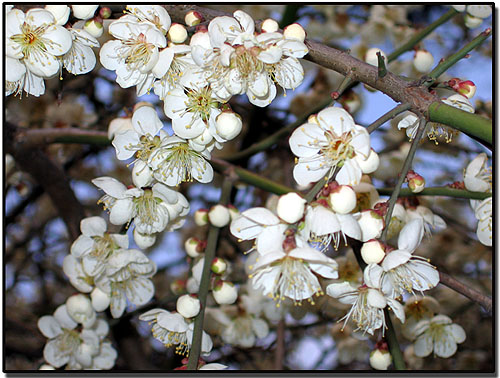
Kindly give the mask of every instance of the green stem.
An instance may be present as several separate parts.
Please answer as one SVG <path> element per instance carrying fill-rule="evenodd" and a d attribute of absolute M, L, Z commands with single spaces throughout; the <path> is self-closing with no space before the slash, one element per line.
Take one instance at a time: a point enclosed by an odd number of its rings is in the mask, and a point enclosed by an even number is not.
<path fill-rule="evenodd" d="M 327 174 L 317 182 L 309 191 L 306 195 L 305 198 L 308 203 L 312 202 L 314 199 L 317 193 L 324 187 L 328 185 L 329 179 L 328 174 Z"/>
<path fill-rule="evenodd" d="M 393 361 L 394 367 L 398 370 L 406 370 L 406 366 L 404 360 L 397 338 L 390 316 L 387 306 L 384 310 L 384 314 L 386 321 L 387 328 L 386 331 L 386 338 L 387 342 Z"/>
<path fill-rule="evenodd" d="M 295 191 L 294 189 L 278 183 L 266 178 L 240 167 L 238 167 L 220 159 L 213 158 L 209 161 L 216 170 L 221 173 L 230 176 L 235 175 L 242 181 L 246 183 L 272 193 L 279 195 Z"/>
<path fill-rule="evenodd" d="M 488 28 L 457 52 L 438 64 L 428 75 L 432 80 L 429 81 L 424 85 L 429 86 L 442 74 L 455 64 L 461 59 L 465 57 L 469 52 L 476 48 L 480 45 L 487 39 L 488 39 L 492 32 L 491 28 Z"/>
<path fill-rule="evenodd" d="M 187 370 L 197 370 L 198 362 L 201 350 L 204 317 L 207 299 L 210 283 L 211 270 L 210 270 L 212 261 L 215 256 L 220 228 L 214 226 L 210 226 L 207 241 L 207 245 L 205 251 L 204 262 L 198 295 L 201 306 L 200 313 L 195 317 L 192 342 L 187 366 Z M 229 202 L 231 190 L 232 190 L 232 180 L 223 180 L 222 189 L 219 203 L 225 205 Z"/>
<path fill-rule="evenodd" d="M 485 142 L 487 147 L 491 148 L 493 143 L 492 126 L 492 121 L 479 115 L 467 112 L 441 102 L 434 102 L 428 107 L 429 120 L 447 125 L 463 132 L 470 136 Z"/>
<path fill-rule="evenodd" d="M 394 60 L 407 51 L 410 51 L 417 44 L 427 36 L 438 27 L 446 22 L 460 12 L 455 11 L 452 7 L 448 12 L 443 15 L 438 19 L 417 33 L 412 37 L 405 43 L 399 47 L 387 56 L 387 61 L 390 62 Z"/>
<path fill-rule="evenodd" d="M 408 188 L 401 189 L 399 193 L 399 197 L 416 196 L 444 196 L 449 197 L 470 199 L 483 200 L 487 198 L 492 196 L 492 193 L 474 192 L 466 190 L 456 189 L 448 187 L 427 187 L 422 191 L 418 193 L 414 193 Z M 382 195 L 389 195 L 394 192 L 395 188 L 377 188 L 378 193 Z"/>
<path fill-rule="evenodd" d="M 231 156 L 222 156 L 221 158 L 227 161 L 236 161 L 259 152 L 266 150 L 289 134 L 292 131 L 306 122 L 309 115 L 316 113 L 321 110 L 328 106 L 332 101 L 329 97 L 327 100 L 321 103 L 289 125 L 284 126 L 284 127 L 267 137 L 261 141 L 252 145 L 244 150 L 230 155 Z"/>
<path fill-rule="evenodd" d="M 425 130 L 426 122 L 425 118 L 421 118 L 415 138 L 413 141 L 400 173 L 399 176 L 398 181 L 394 189 L 388 202 L 389 204 L 386 215 L 385 220 L 385 226 L 382 232 L 380 239 L 385 242 L 392 215 L 393 210 L 399 195 L 402 185 L 406 178 L 407 173 L 411 166 L 416 150 Z"/>
<path fill-rule="evenodd" d="M 279 27 L 282 29 L 289 25 L 290 24 L 294 23 L 298 18 L 298 12 L 299 10 L 302 6 L 302 4 L 299 5 L 295 4 L 287 4 L 285 8 L 283 15 L 279 23 Z"/>
<path fill-rule="evenodd" d="M 375 121 L 367 127 L 367 132 L 371 133 L 386 122 L 391 119 L 403 112 L 410 109 L 411 105 L 407 103 L 403 104 L 401 104 L 397 106 L 391 110 L 380 117 Z"/>

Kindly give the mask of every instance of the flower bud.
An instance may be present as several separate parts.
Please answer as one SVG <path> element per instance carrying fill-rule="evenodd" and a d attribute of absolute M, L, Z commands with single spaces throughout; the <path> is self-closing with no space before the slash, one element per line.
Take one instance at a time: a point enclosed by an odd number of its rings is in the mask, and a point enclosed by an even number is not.
<path fill-rule="evenodd" d="M 176 23 L 172 23 L 171 27 L 169 29 L 168 34 L 168 38 L 174 43 L 178 43 L 178 44 L 182 43 L 186 40 L 188 36 L 186 28 L 181 24 Z"/>
<path fill-rule="evenodd" d="M 82 294 L 77 294 L 68 298 L 66 302 L 66 308 L 68 313 L 77 323 L 81 323 L 85 326 L 91 326 L 96 319 L 96 315 L 91 302 L 88 297 Z"/>
<path fill-rule="evenodd" d="M 76 18 L 80 19 L 85 20 L 92 18 L 99 5 L 72 5 L 73 14 Z"/>
<path fill-rule="evenodd" d="M 261 27 L 262 32 L 268 33 L 272 33 L 278 31 L 279 27 L 279 25 L 277 21 L 273 19 L 269 18 L 267 19 L 266 19 L 262 22 Z"/>
<path fill-rule="evenodd" d="M 362 156 L 358 154 L 354 157 L 355 161 L 357 162 L 363 173 L 364 174 L 370 174 L 374 172 L 378 169 L 380 161 L 378 154 L 372 149 L 371 148 L 369 155 L 364 161 Z"/>
<path fill-rule="evenodd" d="M 227 140 L 231 140 L 235 138 L 241 132 L 242 126 L 242 122 L 241 118 L 238 114 L 231 111 L 224 111 L 217 116 L 216 121 L 216 126 L 217 134 L 223 138 Z"/>
<path fill-rule="evenodd" d="M 466 27 L 470 28 L 468 29 L 473 29 L 478 27 L 482 24 L 483 20 L 484 19 L 476 17 L 469 15 L 471 14 L 467 14 L 464 16 L 464 20 Z"/>
<path fill-rule="evenodd" d="M 104 30 L 102 22 L 94 18 L 95 19 L 90 19 L 85 22 L 84 27 L 83 29 L 92 36 L 96 38 L 98 38 L 102 36 Z"/>
<path fill-rule="evenodd" d="M 229 211 L 226 207 L 220 204 L 213 206 L 208 213 L 208 218 L 212 226 L 219 227 L 219 228 L 228 225 L 231 219 Z"/>
<path fill-rule="evenodd" d="M 374 263 L 377 264 L 381 262 L 385 256 L 385 252 L 383 246 L 379 241 L 375 240 L 371 240 L 363 244 L 361 251 L 361 255 L 365 263 L 368 264 Z"/>
<path fill-rule="evenodd" d="M 371 48 L 366 51 L 364 58 L 364 61 L 369 64 L 378 67 L 378 59 L 377 52 L 381 52 L 380 53 L 385 60 L 386 64 L 387 63 L 387 59 L 386 55 L 381 49 L 377 48 Z"/>
<path fill-rule="evenodd" d="M 94 288 L 90 295 L 91 296 L 91 300 L 92 306 L 95 310 L 95 311 L 100 312 L 104 311 L 110 304 L 110 297 L 104 292 L 98 288 Z"/>
<path fill-rule="evenodd" d="M 297 23 L 292 23 L 294 24 L 289 25 L 284 28 L 283 34 L 286 39 L 290 39 L 297 40 L 301 42 L 304 42 L 306 36 L 306 32 L 305 31 L 301 25 Z"/>
<path fill-rule="evenodd" d="M 187 26 L 192 27 L 190 26 L 195 26 L 201 23 L 204 19 L 202 15 L 199 12 L 195 11 L 189 11 L 185 16 L 185 22 Z"/>
<path fill-rule="evenodd" d="M 208 31 L 197 31 L 196 33 L 191 36 L 190 43 L 189 43 L 191 47 L 196 46 L 201 46 L 205 48 L 211 48 L 210 35 L 209 37 Z"/>
<path fill-rule="evenodd" d="M 65 25 L 68 20 L 70 12 L 70 8 L 66 5 L 56 4 L 52 5 L 47 5 L 45 6 L 45 10 L 49 11 L 54 17 L 57 25 Z"/>
<path fill-rule="evenodd" d="M 392 362 L 392 358 L 389 352 L 390 351 L 385 350 L 375 349 L 375 350 L 371 352 L 369 360 L 372 368 L 378 370 L 387 370 L 389 366 L 390 366 Z"/>
<path fill-rule="evenodd" d="M 238 209 L 233 205 L 228 205 L 227 208 L 229 209 L 231 220 L 233 220 L 240 216 L 240 213 Z"/>
<path fill-rule="evenodd" d="M 366 210 L 361 212 L 358 221 L 360 227 L 362 232 L 362 236 L 361 241 L 363 242 L 380 237 L 381 234 L 384 227 L 384 218 L 372 210 Z"/>
<path fill-rule="evenodd" d="M 433 55 L 429 52 L 425 50 L 419 50 L 415 52 L 415 53 L 413 61 L 413 65 L 416 70 L 421 73 L 425 73 L 429 72 L 432 67 L 434 63 L 434 59 Z"/>
<path fill-rule="evenodd" d="M 467 81 L 463 81 L 459 82 L 457 90 L 457 92 L 466 97 L 469 99 L 473 97 L 474 96 L 476 92 L 476 87 L 475 85 L 472 81 L 468 80 Z"/>
<path fill-rule="evenodd" d="M 422 191 L 425 187 L 425 179 L 420 175 L 416 173 L 412 170 L 409 170 L 407 174 L 406 178 L 408 181 L 408 186 L 413 193 L 418 193 Z"/>
<path fill-rule="evenodd" d="M 197 293 L 199 290 L 199 282 L 193 277 L 189 277 L 186 283 L 186 289 L 188 293 Z"/>
<path fill-rule="evenodd" d="M 196 316 L 200 312 L 201 306 L 200 302 L 197 296 L 193 294 L 186 294 L 179 297 L 176 303 L 176 308 L 177 312 L 185 318 L 191 318 Z"/>
<path fill-rule="evenodd" d="M 356 193 L 350 186 L 344 185 L 340 185 L 331 191 L 328 198 L 331 207 L 334 212 L 341 214 L 347 214 L 351 212 L 356 206 L 357 201 L 356 197 Z"/>
<path fill-rule="evenodd" d="M 204 252 L 204 243 L 199 240 L 199 239 L 193 237 L 189 237 L 185 242 L 184 245 L 186 252 L 190 257 L 195 258 L 199 256 L 200 254 Z"/>
<path fill-rule="evenodd" d="M 471 5 L 467 6 L 467 13 L 472 16 L 475 17 L 482 19 L 488 18 L 492 13 L 492 7 L 489 5 Z"/>
<path fill-rule="evenodd" d="M 212 261 L 211 268 L 211 269 L 213 273 L 220 275 L 226 272 L 227 268 L 227 263 L 224 259 L 215 257 Z"/>
<path fill-rule="evenodd" d="M 280 197 L 277 204 L 277 213 L 279 217 L 283 220 L 288 223 L 294 223 L 298 221 L 303 217 L 307 201 L 298 194 L 294 192 L 292 192 L 281 196 Z"/>
<path fill-rule="evenodd" d="M 208 210 L 206 209 L 200 209 L 196 211 L 194 215 L 194 220 L 196 225 L 201 227 L 207 225 L 209 220 L 208 215 Z"/>
<path fill-rule="evenodd" d="M 112 13 L 110 8 L 105 6 L 101 6 L 99 13 L 99 16 L 103 19 L 107 19 L 111 17 Z"/>
<path fill-rule="evenodd" d="M 137 245 L 140 249 L 146 249 L 152 246 L 156 241 L 156 235 L 153 235 L 143 234 L 137 231 L 137 228 L 135 228 L 133 234 L 134 240 Z"/>
<path fill-rule="evenodd" d="M 212 292 L 215 300 L 219 304 L 233 304 L 236 300 L 238 296 L 238 292 L 236 288 L 233 283 L 221 280 L 219 280 L 214 288 Z"/>
<path fill-rule="evenodd" d="M 174 295 L 180 295 L 186 292 L 187 280 L 177 279 L 170 283 L 170 289 Z"/>

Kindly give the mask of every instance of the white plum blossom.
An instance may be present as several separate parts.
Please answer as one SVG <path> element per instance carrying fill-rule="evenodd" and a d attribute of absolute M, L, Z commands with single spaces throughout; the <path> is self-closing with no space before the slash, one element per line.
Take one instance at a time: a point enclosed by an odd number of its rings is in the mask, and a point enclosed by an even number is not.
<path fill-rule="evenodd" d="M 157 308 L 149 311 L 139 316 L 139 319 L 147 322 L 152 325 L 152 331 L 153 337 L 157 339 L 167 347 L 176 345 L 175 353 L 183 355 L 188 354 L 191 347 L 194 324 L 193 322 L 188 323 L 184 317 L 178 313 L 172 312 Z M 201 350 L 202 354 L 207 354 L 211 351 L 213 344 L 209 335 L 203 330 L 202 335 Z"/>
<path fill-rule="evenodd" d="M 382 334 L 384 334 L 386 326 L 385 317 L 383 309 L 389 305 L 398 319 L 404 324 L 405 319 L 405 315 L 403 307 L 397 300 L 385 296 L 380 289 L 379 282 L 371 277 L 368 270 L 364 270 L 364 284 L 356 288 L 346 281 L 339 283 L 333 283 L 327 286 L 326 293 L 330 296 L 337 299 L 342 303 L 352 305 L 351 310 L 340 320 L 345 320 L 344 325 L 351 319 L 356 326 L 355 331 L 361 331 L 373 335 L 374 331 L 382 327 Z"/>
<path fill-rule="evenodd" d="M 207 149 L 200 151 L 193 149 L 187 141 L 174 135 L 163 139 L 159 148 L 154 151 L 149 158 L 148 165 L 153 169 L 155 179 L 169 186 L 176 186 L 183 182 L 195 180 L 202 183 L 207 183 L 212 181 L 213 177 L 213 169 L 207 160 L 211 157 L 210 153 Z"/>
<path fill-rule="evenodd" d="M 183 195 L 161 183 L 156 183 L 150 188 L 141 189 L 133 187 L 128 189 L 121 183 L 117 180 L 111 177 L 101 177 L 92 180 L 92 182 L 106 193 L 99 201 L 104 204 L 105 209 L 110 211 L 110 223 L 117 225 L 127 224 L 134 220 L 135 227 L 138 233 L 149 235 L 160 232 L 164 230 L 171 231 L 180 228 L 183 224 L 185 220 L 184 218 L 189 211 L 189 204 Z"/>
<path fill-rule="evenodd" d="M 232 307 L 226 307 L 222 308 L 217 308 L 209 309 L 209 314 L 219 323 L 224 327 L 221 333 L 222 340 L 226 343 L 243 348 L 250 348 L 254 346 L 257 340 L 266 337 L 269 332 L 269 326 L 264 320 L 252 314 L 241 312 L 235 316 L 231 316 L 231 312 L 234 312 Z"/>
<path fill-rule="evenodd" d="M 299 185 L 306 185 L 319 180 L 324 176 L 331 177 L 336 169 L 339 169 L 335 180 L 342 185 L 356 185 L 360 182 L 363 171 L 355 158 L 366 160 L 370 153 L 370 137 L 365 127 L 356 125 L 350 114 L 342 108 L 330 107 L 319 112 L 317 116 L 295 130 L 292 134 L 289 141 L 292 152 L 299 158 L 293 172 L 293 176 Z"/>
<path fill-rule="evenodd" d="M 444 358 L 448 358 L 455 354 L 457 348 L 457 344 L 464 342 L 466 338 L 465 332 L 461 326 L 453 323 L 449 317 L 444 315 L 437 315 L 430 319 L 423 319 L 413 328 L 411 335 L 414 340 L 414 351 L 416 356 L 421 357 L 425 357 L 429 355 L 434 351 L 434 355 Z"/>
<path fill-rule="evenodd" d="M 493 197 L 489 197 L 484 200 L 480 202 L 478 200 L 475 204 L 474 210 L 476 219 L 478 219 L 477 233 L 478 239 L 481 243 L 487 246 L 492 246 L 492 234 L 493 226 L 492 222 L 493 212 Z"/>
<path fill-rule="evenodd" d="M 70 254 L 64 257 L 63 264 L 63 271 L 69 279 L 71 284 L 79 291 L 85 293 L 89 293 L 93 290 L 93 286 L 94 282 L 93 277 L 89 275 L 84 271 L 82 261 Z"/>
<path fill-rule="evenodd" d="M 431 235 L 431 230 L 437 232 L 442 230 L 446 228 L 446 222 L 439 216 L 435 214 L 428 208 L 424 206 L 420 205 L 415 208 L 411 207 L 406 210 L 406 223 L 414 219 L 422 219 L 423 223 L 424 230 L 426 235 L 430 237 Z"/>
<path fill-rule="evenodd" d="M 120 317 L 125 310 L 127 303 L 127 299 L 133 304 L 140 306 L 145 304 L 154 296 L 154 285 L 150 278 L 156 273 L 156 264 L 140 251 L 133 249 L 128 250 L 122 250 L 110 257 L 107 263 L 105 274 L 98 276 L 95 281 L 95 285 L 102 291 L 107 294 L 110 299 L 110 307 L 111 313 L 114 318 Z"/>
<path fill-rule="evenodd" d="M 107 226 L 105 220 L 100 217 L 95 216 L 83 219 L 80 223 L 80 227 L 82 234 L 75 240 L 71 246 L 71 253 L 75 258 L 79 258 L 82 262 L 82 268 L 86 275 L 93 277 L 102 273 L 105 268 L 105 264 L 114 251 L 121 249 L 127 249 L 129 245 L 128 235 L 112 234 L 106 232 Z M 68 259 L 68 264 L 71 262 Z"/>
<path fill-rule="evenodd" d="M 44 9 L 50 12 L 51 12 L 55 19 L 57 25 L 63 25 L 67 23 L 70 13 L 70 9 L 67 5 L 61 4 L 53 4 L 51 5 L 46 5 Z"/>
<path fill-rule="evenodd" d="M 111 369 L 117 356 L 116 352 L 105 338 L 110 328 L 104 320 L 93 318 L 92 324 L 84 324 L 82 329 L 79 326 L 79 322 L 68 312 L 66 303 L 58 307 L 52 316 L 44 316 L 39 319 L 38 326 L 43 335 L 49 338 L 43 352 L 45 360 L 51 365 L 57 368 L 61 367 L 65 365 L 67 369 Z"/>
<path fill-rule="evenodd" d="M 365 269 L 372 279 L 380 281 L 380 286 L 384 293 L 392 298 L 400 297 L 406 292 L 415 295 L 415 291 L 422 292 L 430 289 L 436 286 L 439 282 L 439 273 L 436 268 L 429 263 L 427 259 L 419 256 L 414 256 L 413 253 L 419 245 L 424 235 L 423 222 L 419 219 L 414 219 L 406 224 L 400 233 L 398 240 L 398 249 L 388 252 L 380 265 L 374 264 L 368 265 Z"/>
<path fill-rule="evenodd" d="M 152 88 L 155 77 L 152 71 L 153 67 L 158 63 L 159 57 L 159 49 L 166 47 L 167 41 L 165 36 L 155 25 L 148 21 L 140 21 L 133 15 L 128 14 L 111 23 L 109 27 L 109 33 L 117 39 L 106 42 L 102 47 L 100 51 L 100 60 L 103 66 L 110 70 L 116 71 L 117 76 L 116 81 L 122 88 L 137 86 L 137 93 L 139 96 L 147 93 Z"/>
<path fill-rule="evenodd" d="M 492 187 L 492 169 L 488 165 L 488 158 L 486 153 L 480 153 L 470 162 L 465 170 L 464 175 L 464 184 L 466 189 L 470 191 L 483 192 L 490 192 Z"/>
<path fill-rule="evenodd" d="M 68 29 L 71 34 L 73 41 L 71 48 L 67 53 L 63 55 L 62 59 L 64 67 L 67 71 L 75 75 L 85 74 L 93 70 L 96 64 L 96 57 L 92 47 L 99 47 L 100 45 L 96 39 L 85 30 L 71 28 Z"/>
<path fill-rule="evenodd" d="M 171 25 L 171 19 L 168 13 L 164 7 L 160 5 L 146 5 L 143 4 L 139 5 L 127 5 L 126 10 L 127 13 L 126 18 L 137 22 L 151 23 L 152 24 L 165 35 L 166 35 Z"/>

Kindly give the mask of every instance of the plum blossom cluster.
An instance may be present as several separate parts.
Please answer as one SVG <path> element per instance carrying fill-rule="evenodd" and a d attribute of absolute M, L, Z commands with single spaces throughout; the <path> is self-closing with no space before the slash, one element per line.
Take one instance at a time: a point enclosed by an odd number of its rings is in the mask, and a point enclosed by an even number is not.
<path fill-rule="evenodd" d="M 488 165 L 488 158 L 485 153 L 481 153 L 469 163 L 464 173 L 464 185 L 467 190 L 479 192 L 490 193 L 492 192 L 492 169 Z M 477 231 L 478 240 L 483 244 L 487 246 L 492 246 L 492 236 L 493 198 L 489 197 L 481 201 L 479 200 L 471 200 L 470 203 L 476 218 L 478 220 Z"/>
<path fill-rule="evenodd" d="M 69 297 L 65 304 L 58 307 L 53 315 L 42 316 L 38 321 L 38 327 L 42 333 L 48 340 L 43 351 L 44 359 L 53 368 L 59 368 L 65 366 L 66 369 L 77 370 L 87 369 L 98 370 L 110 370 L 114 365 L 117 354 L 111 343 L 106 337 L 109 331 L 108 323 L 104 319 L 97 318 L 96 313 L 88 297 L 82 294 Z"/>
<path fill-rule="evenodd" d="M 93 70 L 96 64 L 96 58 L 93 48 L 98 48 L 100 45 L 96 38 L 86 30 L 72 27 L 64 27 L 68 20 L 70 13 L 69 7 L 65 5 L 52 5 L 45 8 L 33 8 L 26 12 L 8 7 L 6 15 L 6 23 L 7 27 L 5 36 L 6 56 L 6 95 L 14 94 L 21 95 L 23 91 L 37 97 L 45 93 L 45 85 L 44 80 L 60 75 L 62 80 L 62 68 L 75 75 L 85 74 Z M 73 11 L 74 18 L 87 17 L 78 6 L 74 6 Z M 99 6 L 80 6 L 87 8 L 87 12 L 93 14 Z"/>

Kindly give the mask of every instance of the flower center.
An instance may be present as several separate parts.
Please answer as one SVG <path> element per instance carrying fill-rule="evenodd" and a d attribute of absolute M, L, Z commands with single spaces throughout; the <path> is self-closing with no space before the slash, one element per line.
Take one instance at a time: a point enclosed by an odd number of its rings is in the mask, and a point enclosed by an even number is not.
<path fill-rule="evenodd" d="M 30 54 L 31 54 L 37 51 L 44 53 L 47 51 L 45 44 L 47 43 L 50 44 L 54 42 L 42 37 L 48 27 L 49 26 L 45 24 L 37 27 L 36 28 L 27 23 L 23 23 L 21 27 L 21 34 L 11 35 L 11 40 L 17 43 L 21 46 L 21 50 L 25 58 L 29 58 Z"/>
<path fill-rule="evenodd" d="M 136 151 L 135 155 L 138 160 L 147 161 L 150 155 L 154 149 L 158 147 L 161 143 L 161 139 L 158 135 L 153 137 L 149 134 L 141 136 L 138 144 L 134 145 L 130 144 L 124 148 L 130 150 L 134 150 Z"/>
<path fill-rule="evenodd" d="M 255 74 L 261 72 L 264 68 L 264 63 L 257 58 L 257 54 L 260 52 L 260 48 L 256 47 L 257 46 L 247 49 L 243 46 L 238 46 L 236 50 L 231 59 L 230 67 L 238 70 L 242 78 L 246 79 Z"/>
<path fill-rule="evenodd" d="M 129 70 L 138 70 L 144 67 L 148 63 L 151 56 L 156 45 L 147 42 L 145 35 L 141 33 L 136 39 L 132 39 L 124 40 L 123 44 L 120 48 L 120 56 L 124 59 L 127 65 Z"/>
<path fill-rule="evenodd" d="M 217 108 L 218 104 L 216 100 L 212 98 L 212 91 L 210 87 L 206 87 L 199 90 L 192 90 L 187 93 L 188 99 L 186 106 L 186 111 L 189 112 L 195 113 L 197 117 L 192 118 L 200 118 L 206 123 L 210 117 L 211 109 Z"/>
<path fill-rule="evenodd" d="M 59 336 L 59 344 L 58 342 L 59 350 L 64 354 L 70 354 L 80 345 L 82 341 L 80 338 L 79 332 L 76 330 L 63 329 L 63 334 Z"/>
<path fill-rule="evenodd" d="M 144 194 L 140 197 L 134 198 L 134 202 L 136 207 L 136 213 L 135 218 L 140 222 L 151 226 L 152 225 L 159 220 L 160 213 L 158 208 L 159 204 L 163 202 L 160 198 L 154 197 L 152 189 L 144 189 Z"/>
<path fill-rule="evenodd" d="M 352 137 L 350 132 L 343 133 L 342 135 L 338 136 L 331 130 L 328 130 L 323 133 L 327 141 L 321 147 L 321 154 L 323 154 L 328 161 L 330 166 L 337 166 L 341 167 L 346 159 L 352 159 L 355 155 L 354 148 L 350 144 Z"/>
<path fill-rule="evenodd" d="M 107 232 L 102 236 L 93 236 L 92 238 L 94 241 L 94 246 L 90 254 L 90 255 L 103 261 L 107 259 L 113 250 L 117 249 L 118 247 L 111 236 Z"/>

